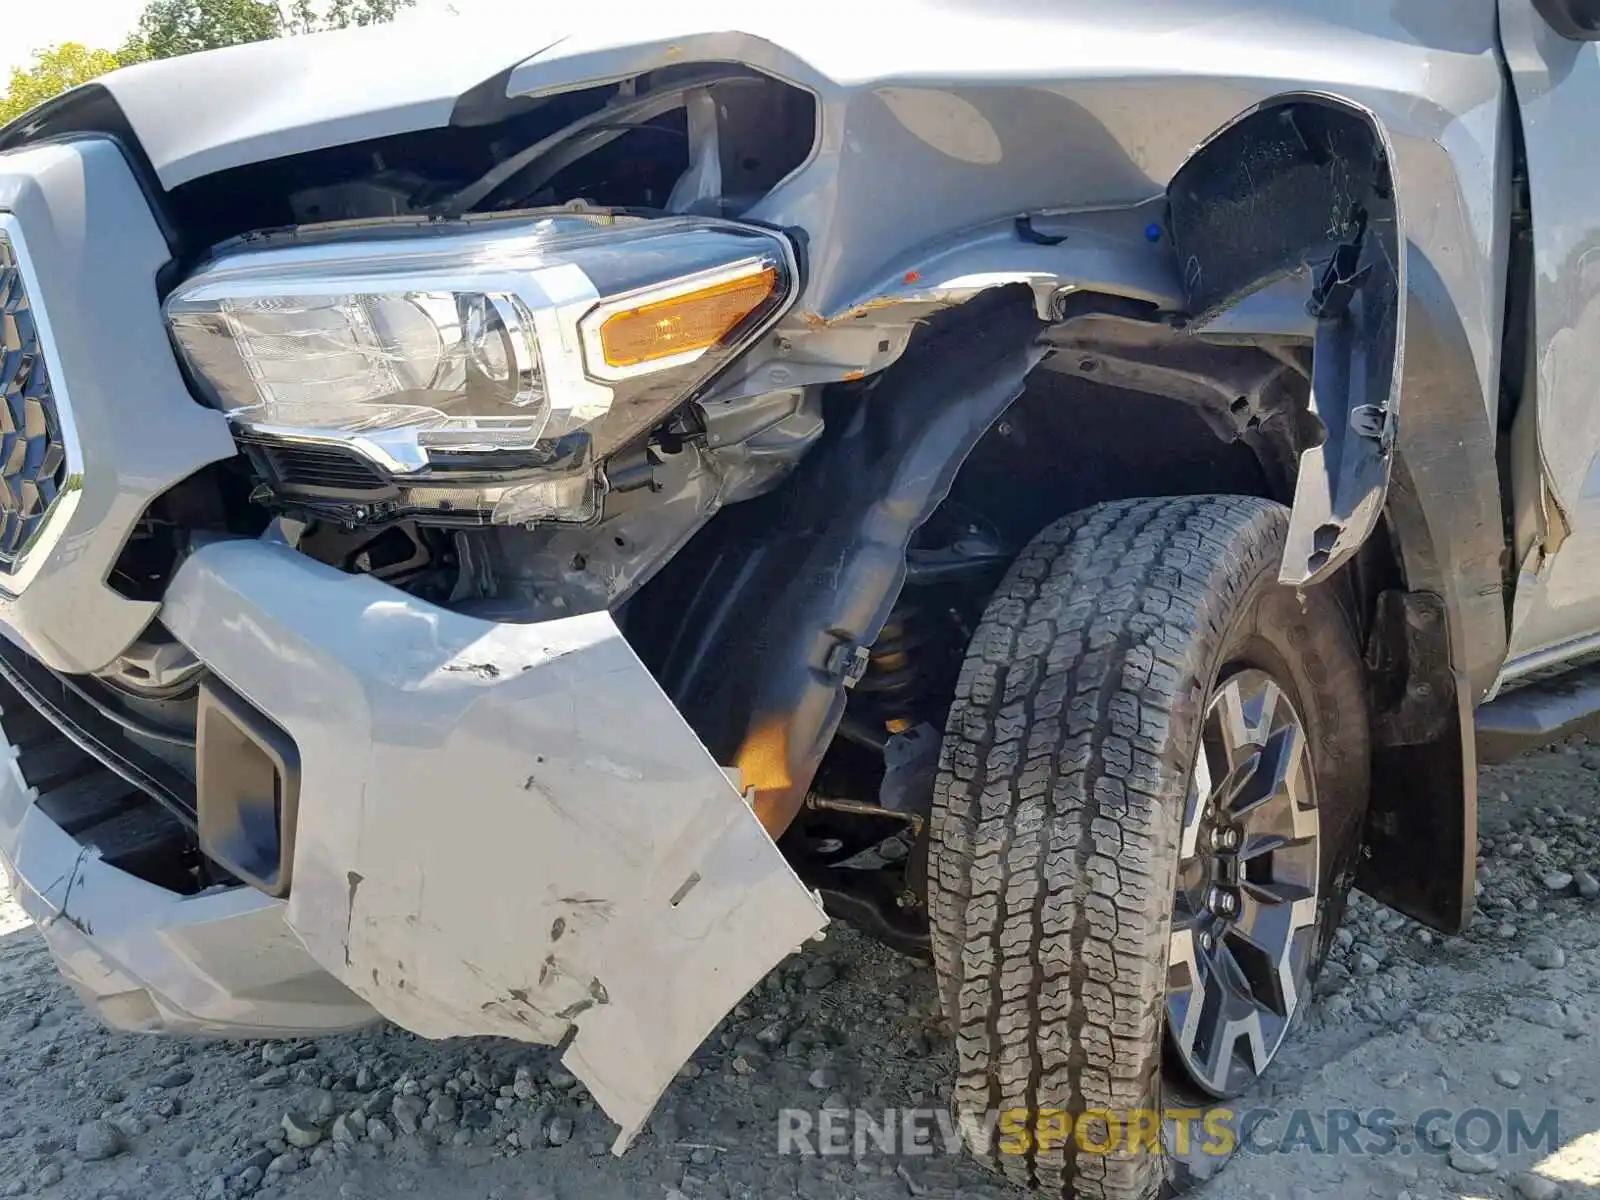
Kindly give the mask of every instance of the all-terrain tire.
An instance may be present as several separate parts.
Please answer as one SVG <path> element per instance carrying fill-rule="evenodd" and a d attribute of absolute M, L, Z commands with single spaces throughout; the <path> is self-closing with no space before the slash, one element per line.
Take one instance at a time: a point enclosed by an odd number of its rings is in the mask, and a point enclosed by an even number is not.
<path fill-rule="evenodd" d="M 1180 825 L 1207 699 L 1223 667 L 1244 660 L 1271 672 L 1302 714 L 1317 788 L 1322 851 L 1316 957 L 1324 953 L 1348 892 L 1368 790 L 1369 744 L 1363 666 L 1343 609 L 1330 585 L 1300 595 L 1275 580 L 1288 521 L 1283 506 L 1255 498 L 1215 496 L 1119 501 L 1072 514 L 1040 533 L 1010 568 L 971 643 L 947 725 L 931 823 L 929 891 L 933 945 L 945 1011 L 956 1033 L 960 1069 L 952 1098 L 971 1150 L 1020 1185 L 1083 1200 L 1137 1200 L 1158 1195 L 1175 1172 L 1167 1155 L 1132 1149 L 1125 1125 L 1135 1113 L 1161 1111 L 1167 965 Z M 1114 1145 L 1110 1153 L 1086 1152 L 1076 1138 L 1032 1138 L 1041 1114 L 1064 1114 L 1091 1127 L 1089 1146 Z M 1103 1115 L 1124 1124 L 1122 1139 Z"/>

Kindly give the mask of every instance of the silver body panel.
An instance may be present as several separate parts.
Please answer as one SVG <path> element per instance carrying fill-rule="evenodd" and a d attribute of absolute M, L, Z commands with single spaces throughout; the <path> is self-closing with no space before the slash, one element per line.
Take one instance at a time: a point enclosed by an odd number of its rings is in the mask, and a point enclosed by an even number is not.
<path fill-rule="evenodd" d="M 51 553 L 27 564 L 28 584 L 16 597 L 0 593 L 0 630 L 55 669 L 82 673 L 104 667 L 133 642 L 158 611 L 157 603 L 131 600 L 111 589 L 107 579 L 129 535 L 152 501 L 182 478 L 236 452 L 224 418 L 192 400 L 170 350 L 155 290 L 155 276 L 170 254 L 125 159 L 109 141 L 85 140 L 40 146 L 0 156 L 0 207 L 25 250 L 31 302 L 48 324 L 44 345 L 58 398 L 67 398 L 83 465 L 82 486 L 69 509 L 52 513 Z"/>
<path fill-rule="evenodd" d="M 1596 654 L 1600 628 L 1600 258 L 1600 215 L 1593 202 L 1595 183 L 1592 116 L 1600 107 L 1600 44 L 1565 41 L 1545 24 L 1527 0 L 1502 0 L 1504 43 L 1521 114 L 1528 157 L 1530 200 L 1534 218 L 1534 366 L 1538 411 L 1538 448 L 1549 497 L 1566 528 L 1566 537 L 1552 551 L 1522 562 L 1505 681 L 1513 682 Z"/>

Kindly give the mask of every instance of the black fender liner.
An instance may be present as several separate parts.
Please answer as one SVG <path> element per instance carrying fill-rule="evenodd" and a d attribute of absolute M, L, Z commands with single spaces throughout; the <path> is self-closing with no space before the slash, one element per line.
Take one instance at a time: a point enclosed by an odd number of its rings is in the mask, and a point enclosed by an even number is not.
<path fill-rule="evenodd" d="M 677 631 L 668 641 L 645 652 L 648 665 L 718 761 L 737 767 L 763 824 L 777 837 L 797 813 L 844 711 L 847 685 L 858 677 L 902 587 L 910 538 L 943 500 L 972 448 L 1023 389 L 1025 378 L 1047 351 L 1031 294 L 1026 287 L 1004 287 L 933 316 L 902 359 L 870 386 L 833 399 L 843 410 L 830 412 L 826 431 L 802 470 L 768 495 L 726 511 L 720 519 L 735 525 L 707 556 L 692 543 L 658 575 L 660 594 L 685 597 L 671 617 Z M 651 603 L 649 587 L 633 603 Z"/>
<path fill-rule="evenodd" d="M 1306 306 L 1315 349 L 1309 411 L 1322 425 L 1321 442 L 1300 453 L 1290 530 L 1279 577 L 1284 584 L 1307 586 L 1325 579 L 1353 557 L 1378 524 L 1388 484 L 1394 434 L 1400 413 L 1401 347 L 1404 335 L 1404 261 L 1399 249 L 1399 216 L 1386 139 L 1373 114 L 1326 97 L 1284 97 L 1223 129 L 1185 164 L 1169 186 L 1170 222 L 1182 269 L 1187 302 L 1199 325 L 1215 312 L 1289 274 L 1304 272 L 1308 278 Z"/>
<path fill-rule="evenodd" d="M 1290 536 L 1280 577 L 1287 583 L 1313 587 L 1353 560 L 1373 534 L 1386 538 L 1405 583 L 1404 594 L 1363 595 L 1375 694 L 1371 811 L 1358 886 L 1401 911 L 1440 930 L 1459 931 L 1471 918 L 1476 844 L 1476 772 L 1471 711 L 1505 653 L 1504 546 L 1493 417 L 1484 404 L 1468 339 L 1439 274 L 1417 245 L 1405 237 L 1390 140 L 1374 113 L 1335 97 L 1291 93 L 1250 111 L 1212 137 L 1174 178 L 1170 191 L 1172 228 L 1196 325 L 1240 299 L 1288 277 L 1304 275 L 1309 334 L 1314 348 L 1311 412 L 1323 425 L 1322 443 L 1301 453 Z"/>

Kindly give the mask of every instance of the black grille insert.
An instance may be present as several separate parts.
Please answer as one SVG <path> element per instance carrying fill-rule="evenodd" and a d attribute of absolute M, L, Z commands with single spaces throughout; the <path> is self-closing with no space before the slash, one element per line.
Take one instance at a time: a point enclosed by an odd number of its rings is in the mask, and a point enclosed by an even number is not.
<path fill-rule="evenodd" d="M 0 567 L 10 572 L 37 535 L 56 500 L 66 486 L 68 465 L 57 408 L 30 301 L 11 239 L 0 230 L 0 522 Z"/>
<path fill-rule="evenodd" d="M 378 469 L 353 452 L 334 446 L 271 442 L 264 440 L 240 439 L 255 457 L 269 485 L 279 494 L 292 494 L 335 497 L 369 495 L 376 497 L 393 493 L 395 487 Z"/>

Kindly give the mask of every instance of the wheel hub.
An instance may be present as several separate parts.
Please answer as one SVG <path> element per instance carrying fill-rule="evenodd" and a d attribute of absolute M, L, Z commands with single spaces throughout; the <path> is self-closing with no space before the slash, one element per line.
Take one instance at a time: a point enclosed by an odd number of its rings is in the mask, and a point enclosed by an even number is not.
<path fill-rule="evenodd" d="M 1265 672 L 1245 668 L 1224 678 L 1208 706 L 1185 806 L 1169 959 L 1167 1026 L 1170 1040 L 1188 1075 L 1206 1092 L 1217 1097 L 1236 1096 L 1251 1085 L 1276 1054 L 1304 997 L 1314 949 L 1320 870 L 1319 830 L 1313 777 L 1304 727 L 1289 698 Z"/>

